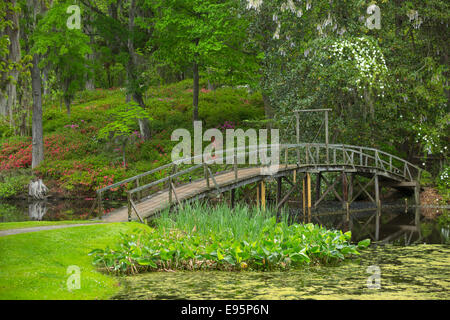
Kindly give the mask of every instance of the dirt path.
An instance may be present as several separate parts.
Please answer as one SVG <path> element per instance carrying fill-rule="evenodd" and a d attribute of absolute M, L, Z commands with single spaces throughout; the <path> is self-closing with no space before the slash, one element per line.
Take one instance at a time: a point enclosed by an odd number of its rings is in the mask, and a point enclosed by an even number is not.
<path fill-rule="evenodd" d="M 107 224 L 105 223 L 88 223 L 86 224 L 75 224 L 63 225 L 45 226 L 35 227 L 16 229 L 12 229 L 0 231 L 0 237 L 11 235 L 34 232 L 50 230 L 58 229 L 75 227 L 84 226 L 89 226 L 103 224 Z"/>

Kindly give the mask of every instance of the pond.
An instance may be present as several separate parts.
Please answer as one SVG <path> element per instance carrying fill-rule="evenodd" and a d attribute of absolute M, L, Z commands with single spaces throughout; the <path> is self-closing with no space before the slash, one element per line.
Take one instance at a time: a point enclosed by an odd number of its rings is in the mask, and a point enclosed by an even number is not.
<path fill-rule="evenodd" d="M 65 199 L 61 200 L 55 199 L 43 201 L 9 200 L 0 202 L 0 222 L 42 221 L 82 220 L 87 220 L 96 218 L 95 214 L 91 214 L 91 209 L 95 199 L 88 198 L 86 199 Z M 105 210 L 111 210 L 115 207 L 120 207 L 124 203 L 109 201 L 105 201 L 104 206 Z"/>
<path fill-rule="evenodd" d="M 450 227 L 444 219 L 430 220 L 425 217 L 415 215 L 413 210 L 384 210 L 379 217 L 373 210 L 369 211 L 352 214 L 348 219 L 346 215 L 330 213 L 314 216 L 312 222 L 345 231 L 351 230 L 354 243 L 369 237 L 374 244 L 359 257 L 335 266 L 317 266 L 283 272 L 159 272 L 121 278 L 122 290 L 112 299 L 306 299 L 450 299 Z M 39 220 L 79 220 L 95 218 L 87 214 L 93 203 L 91 199 L 36 202 L 1 202 L 0 207 L 0 222 Z M 105 203 L 108 208 L 121 206 L 116 203 Z M 293 217 L 298 220 L 296 213 L 294 208 Z"/>
<path fill-rule="evenodd" d="M 243 299 L 247 300 L 260 299 L 278 300 L 303 299 L 450 299 L 450 245 L 422 245 L 403 247 L 389 245 L 370 249 L 358 259 L 348 261 L 338 266 L 314 267 L 285 272 L 161 272 L 125 277 L 124 288 L 114 299 L 160 300 L 165 299 Z M 375 270 L 379 270 L 379 283 L 376 278 Z"/>
<path fill-rule="evenodd" d="M 284 272 L 221 272 L 217 271 L 199 272 L 156 272 L 122 278 L 123 290 L 112 299 L 136 299 L 140 300 L 167 299 L 267 299 L 281 300 L 298 299 L 450 299 L 450 247 L 449 228 L 438 221 L 431 221 L 408 212 L 383 212 L 381 217 L 369 212 L 354 215 L 347 221 L 347 216 L 332 214 L 320 217 L 320 223 L 329 227 L 335 227 L 345 230 L 352 230 L 353 242 L 369 238 L 375 243 L 360 256 L 335 266 L 316 266 Z"/>

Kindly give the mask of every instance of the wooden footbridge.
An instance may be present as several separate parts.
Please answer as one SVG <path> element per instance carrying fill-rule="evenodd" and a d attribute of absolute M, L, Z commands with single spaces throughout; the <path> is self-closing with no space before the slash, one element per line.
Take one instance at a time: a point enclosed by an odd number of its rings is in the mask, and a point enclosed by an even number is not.
<path fill-rule="evenodd" d="M 173 162 L 150 171 L 111 185 L 97 191 L 96 207 L 101 215 L 103 214 L 103 200 L 106 195 L 119 190 L 123 187 L 132 184 L 134 189 L 127 191 L 127 206 L 103 216 L 104 221 L 113 222 L 137 220 L 143 222 L 163 210 L 197 199 L 214 196 L 218 197 L 226 192 L 231 192 L 231 205 L 235 202 L 235 190 L 244 186 L 251 185 L 256 189 L 256 202 L 264 209 L 266 205 L 266 184 L 272 182 L 276 183 L 276 209 L 281 209 L 293 195 L 298 194 L 303 206 L 303 214 L 311 221 L 311 208 L 317 207 L 330 193 L 342 203 L 342 209 L 349 213 L 351 204 L 362 195 L 373 203 L 378 213 L 381 213 L 380 187 L 390 187 L 414 191 L 416 203 L 419 204 L 420 179 L 421 169 L 405 160 L 377 149 L 349 145 L 321 143 L 297 143 L 291 144 L 269 145 L 257 148 L 251 147 L 216 152 L 214 157 L 206 160 L 202 156 L 189 158 Z M 278 154 L 278 164 L 266 165 L 268 154 Z M 249 160 L 259 155 L 257 164 L 249 165 Z M 315 181 L 314 192 L 311 182 Z M 326 186 L 323 191 L 321 186 Z"/>

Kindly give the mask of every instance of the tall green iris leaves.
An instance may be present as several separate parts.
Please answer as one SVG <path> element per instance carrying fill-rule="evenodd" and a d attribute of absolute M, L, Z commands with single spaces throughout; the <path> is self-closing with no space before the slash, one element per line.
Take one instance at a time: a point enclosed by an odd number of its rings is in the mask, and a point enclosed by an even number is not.
<path fill-rule="evenodd" d="M 211 269 L 228 270 L 266 270 L 285 269 L 313 264 L 324 264 L 338 262 L 352 255 L 358 255 L 357 246 L 350 244 L 351 233 L 326 229 L 318 225 L 290 223 L 285 215 L 279 223 L 269 212 L 263 212 L 245 207 L 238 207 L 232 210 L 224 204 L 214 208 L 203 205 L 196 204 L 182 208 L 175 214 L 164 213 L 157 219 L 155 229 L 148 233 L 137 232 L 133 234 L 122 235 L 122 240 L 115 248 L 97 249 L 91 252 L 94 257 L 94 264 L 111 272 L 136 273 L 142 271 L 165 270 L 207 270 Z M 359 243 L 358 248 L 365 248 L 371 243 L 367 240 Z"/>

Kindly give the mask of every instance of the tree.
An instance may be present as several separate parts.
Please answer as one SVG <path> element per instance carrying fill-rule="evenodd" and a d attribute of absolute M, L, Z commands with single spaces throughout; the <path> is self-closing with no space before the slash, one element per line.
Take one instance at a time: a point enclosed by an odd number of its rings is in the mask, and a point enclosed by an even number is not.
<path fill-rule="evenodd" d="M 37 167 L 44 159 L 44 143 L 43 134 L 42 111 L 42 82 L 41 71 L 39 67 L 40 59 L 40 55 L 34 52 L 32 60 L 31 77 L 33 103 L 32 118 L 32 168 Z M 30 25 L 29 29 L 33 31 L 36 29 L 40 16 L 45 14 L 47 8 L 43 2 L 31 0 L 27 0 L 26 6 L 27 11 L 30 15 L 26 17 Z"/>
<path fill-rule="evenodd" d="M 192 67 L 193 81 L 193 120 L 197 121 L 199 117 L 199 87 L 200 71 L 213 68 L 237 70 L 252 66 L 248 55 L 243 54 L 242 46 L 246 37 L 245 33 L 247 22 L 239 16 L 239 1 L 231 0 L 147 0 L 147 3 L 153 4 L 158 15 L 155 21 L 157 51 L 157 55 L 161 60 L 169 63 L 175 68 L 181 70 L 188 65 Z"/>
<path fill-rule="evenodd" d="M 127 53 L 124 63 L 127 70 L 127 96 L 133 99 L 142 108 L 146 108 L 143 97 L 143 93 L 146 87 L 143 83 L 140 69 L 139 68 L 139 57 L 137 52 L 142 50 L 147 40 L 142 36 L 147 34 L 141 29 L 136 26 L 135 19 L 139 14 L 145 17 L 152 14 L 152 12 L 142 10 L 142 1 L 136 0 L 132 0 L 127 2 L 119 0 L 111 0 L 97 5 L 88 0 L 79 0 L 94 16 L 92 22 L 96 29 L 114 51 L 119 50 Z M 141 135 L 146 140 L 150 139 L 150 126 L 148 118 L 138 119 Z"/>
<path fill-rule="evenodd" d="M 20 34 L 19 18 L 20 10 L 16 0 L 12 0 L 1 5 L 5 8 L 0 8 L 3 16 L 0 19 L 4 21 L 0 25 L 0 36 L 4 31 L 4 35 L 0 41 L 0 61 L 4 62 L 0 68 L 2 76 L 0 82 L 0 116 L 9 116 L 10 127 L 14 127 L 14 119 L 13 115 L 18 103 L 17 90 L 17 84 L 20 72 L 26 71 L 28 67 L 26 63 L 30 60 L 28 56 L 22 59 L 19 34 Z M 2 51 L 2 47 L 7 50 Z"/>
<path fill-rule="evenodd" d="M 69 15 L 67 14 L 68 2 L 60 2 L 53 6 L 39 23 L 33 36 L 34 44 L 32 52 L 40 55 L 43 57 L 40 63 L 40 67 L 51 67 L 56 73 L 59 85 L 63 92 L 63 96 L 68 115 L 70 116 L 70 105 L 76 92 L 84 87 L 86 75 L 89 71 L 87 67 L 88 63 L 86 58 L 92 51 L 89 45 L 90 40 L 88 36 L 83 33 L 81 29 L 70 29 L 66 26 Z"/>
<path fill-rule="evenodd" d="M 145 118 L 150 119 L 149 113 L 138 105 L 129 102 L 125 107 L 121 106 L 108 112 L 114 120 L 99 131 L 99 139 L 119 140 L 122 147 L 123 166 L 126 167 L 126 148 L 130 141 L 136 136 L 134 133 L 134 128 L 136 123 L 136 119 L 141 119 Z"/>

